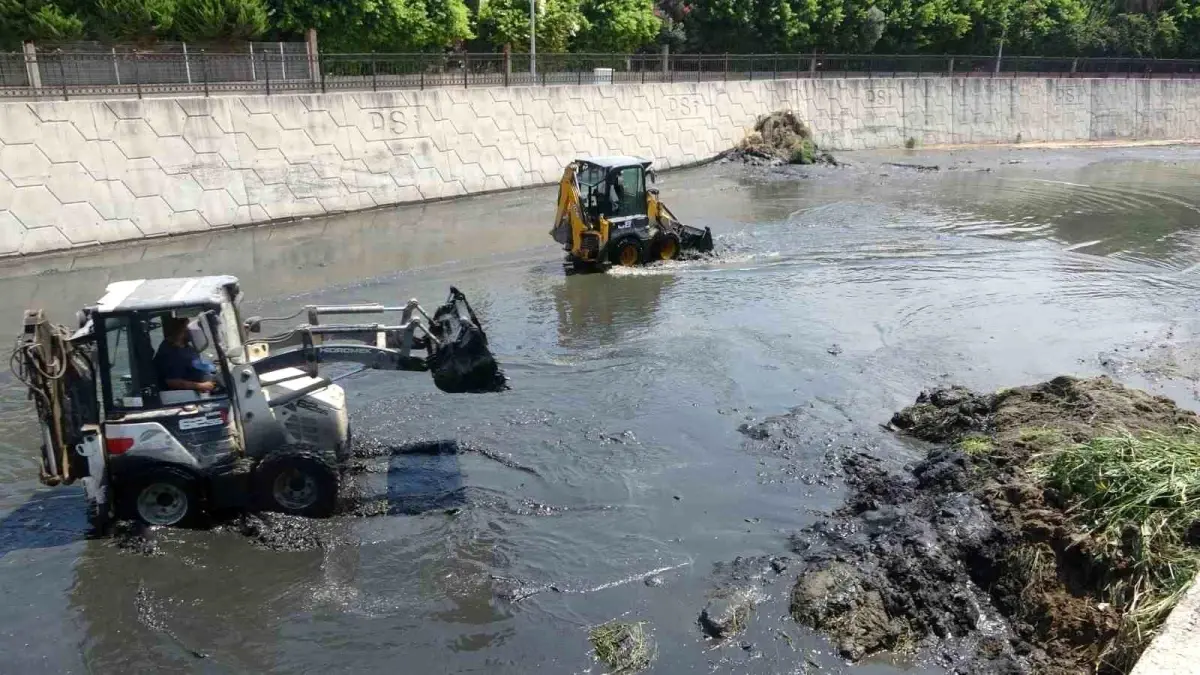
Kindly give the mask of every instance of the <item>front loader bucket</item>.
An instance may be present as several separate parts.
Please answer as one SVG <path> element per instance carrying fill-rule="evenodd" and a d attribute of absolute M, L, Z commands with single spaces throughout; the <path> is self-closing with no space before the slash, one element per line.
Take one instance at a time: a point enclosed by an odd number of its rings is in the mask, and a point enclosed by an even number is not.
<path fill-rule="evenodd" d="M 502 391 L 508 389 L 507 380 L 488 347 L 487 336 L 465 297 L 457 288 L 452 287 L 448 301 L 436 309 L 432 318 L 431 331 L 439 344 L 430 341 L 428 363 L 436 386 L 446 393 L 481 393 Z"/>
<path fill-rule="evenodd" d="M 684 251 L 703 254 L 712 252 L 714 245 L 710 228 L 706 227 L 702 230 L 698 228 L 689 226 L 682 226 L 680 238 L 680 246 Z"/>

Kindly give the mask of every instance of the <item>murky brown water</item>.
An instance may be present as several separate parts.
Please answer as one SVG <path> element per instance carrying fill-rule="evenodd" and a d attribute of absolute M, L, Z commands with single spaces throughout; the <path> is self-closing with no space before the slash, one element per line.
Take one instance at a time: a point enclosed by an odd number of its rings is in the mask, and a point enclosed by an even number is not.
<path fill-rule="evenodd" d="M 236 672 L 591 673 L 586 628 L 617 616 L 648 620 L 660 648 L 655 672 L 801 673 L 805 659 L 836 668 L 825 642 L 786 620 L 786 574 L 756 613 L 744 641 L 716 648 L 702 639 L 695 621 L 709 591 L 731 572 L 713 565 L 742 556 L 784 554 L 788 535 L 839 500 L 837 482 L 823 479 L 828 448 L 867 448 L 900 461 L 913 454 L 877 426 L 929 384 L 948 380 L 987 390 L 1061 375 L 1109 373 L 1194 405 L 1196 304 L 1200 296 L 1200 150 L 1186 148 L 1113 150 L 1004 150 L 854 155 L 852 167 L 774 174 L 729 165 L 666 174 L 658 185 L 675 213 L 716 233 L 721 260 L 567 279 L 547 232 L 554 191 L 539 190 L 174 241 L 83 256 L 47 259 L 0 269 L 0 313 L 16 333 L 21 308 L 38 304 L 65 322 L 113 279 L 205 273 L 240 275 L 253 313 L 318 301 L 439 302 L 452 282 L 470 296 L 512 381 L 513 391 L 498 395 L 453 397 L 438 393 L 426 377 L 371 372 L 347 378 L 357 436 L 396 446 L 415 440 L 451 439 L 510 456 L 525 472 L 475 453 L 386 457 L 361 478 L 364 491 L 394 505 L 393 515 L 328 520 L 317 527 L 332 544 L 320 552 L 263 552 L 233 534 L 171 532 L 162 536 L 163 557 L 145 558 L 82 539 L 81 499 L 72 491 L 37 488 L 33 420 L 10 376 L 0 381 L 0 669 L 16 673 Z M 802 411 L 790 442 L 766 454 L 743 449 L 740 423 L 794 409 Z M 886 162 L 938 164 L 937 172 L 890 166 Z M 856 672 L 895 672 L 896 665 L 877 661 Z"/>

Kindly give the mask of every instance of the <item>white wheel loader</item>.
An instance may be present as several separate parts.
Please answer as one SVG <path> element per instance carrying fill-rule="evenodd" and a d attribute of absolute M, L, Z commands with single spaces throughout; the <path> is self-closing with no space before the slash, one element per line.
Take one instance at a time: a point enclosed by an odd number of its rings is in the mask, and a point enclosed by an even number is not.
<path fill-rule="evenodd" d="M 48 485 L 83 484 L 93 532 L 104 534 L 114 518 L 139 520 L 152 525 L 186 525 L 222 511 L 256 509 L 319 517 L 333 514 L 351 439 L 344 390 L 318 373 L 320 363 L 347 362 L 374 369 L 431 372 L 437 388 L 450 393 L 489 392 L 507 389 L 506 379 L 489 351 L 485 332 L 463 294 L 452 287 L 449 300 L 429 316 L 414 299 L 404 305 L 309 306 L 288 318 L 242 320 L 238 279 L 227 275 L 114 282 L 96 304 L 79 312 L 77 331 L 49 323 L 40 310 L 28 311 L 12 360 L 15 373 L 27 386 L 38 413 L 42 434 L 42 482 Z M 180 319 L 188 320 L 187 350 L 212 366 L 206 392 L 170 385 L 154 356 L 165 342 L 164 323 L 180 324 Z M 321 324 L 322 316 L 399 313 L 395 324 Z M 272 336 L 257 337 L 266 321 L 291 321 L 305 312 L 309 321 Z"/>

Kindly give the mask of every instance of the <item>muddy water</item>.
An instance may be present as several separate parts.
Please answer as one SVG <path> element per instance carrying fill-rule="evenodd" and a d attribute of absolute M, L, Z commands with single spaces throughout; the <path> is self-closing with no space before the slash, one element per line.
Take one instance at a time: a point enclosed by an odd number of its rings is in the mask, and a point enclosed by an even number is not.
<path fill-rule="evenodd" d="M 829 452 L 863 448 L 898 464 L 916 454 L 877 427 L 923 388 L 947 380 L 984 390 L 1042 380 L 1061 373 L 1110 374 L 1195 406 L 1200 203 L 1200 149 L 1006 150 L 851 155 L 851 166 L 777 173 L 721 164 L 663 176 L 658 186 L 679 217 L 717 233 L 718 261 L 566 278 L 547 235 L 553 191 L 538 190 L 30 262 L 0 270 L 0 314 L 15 322 L 26 304 L 45 306 L 64 322 L 112 279 L 207 272 L 238 274 L 248 291 L 248 313 L 267 314 L 310 302 L 441 300 L 452 283 L 470 296 L 513 383 L 502 395 L 443 396 L 426 377 L 374 372 L 347 376 L 355 435 L 380 452 L 364 459 L 355 485 L 381 516 L 324 520 L 307 533 L 323 546 L 299 553 L 264 550 L 236 533 L 160 532 L 154 558 L 120 551 L 109 542 L 84 542 L 81 501 L 73 491 L 37 489 L 32 419 L 10 377 L 0 380 L 0 644 L 4 672 L 402 672 L 577 673 L 589 670 L 587 627 L 618 617 L 649 621 L 659 650 L 654 672 L 783 673 L 842 667 L 825 642 L 786 619 L 789 574 L 770 571 L 758 585 L 764 597 L 743 636 L 721 646 L 705 641 L 695 621 L 713 590 L 764 568 L 753 557 L 787 554 L 788 537 L 842 498 Z M 737 428 L 790 410 L 785 443 L 752 443 Z M 856 672 L 939 672 L 936 663 L 873 661 Z M 458 453 L 403 452 L 414 441 L 457 441 Z M 928 172 L 890 163 L 938 165 Z"/>

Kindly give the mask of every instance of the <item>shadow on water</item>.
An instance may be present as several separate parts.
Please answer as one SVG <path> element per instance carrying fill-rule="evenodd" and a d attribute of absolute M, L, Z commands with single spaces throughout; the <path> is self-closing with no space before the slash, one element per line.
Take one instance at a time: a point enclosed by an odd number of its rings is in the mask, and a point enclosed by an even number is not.
<path fill-rule="evenodd" d="M 77 489 L 38 490 L 25 502 L 11 512 L 0 518 L 0 559 L 12 551 L 52 548 L 66 545 L 85 539 L 88 529 L 82 491 Z"/>

